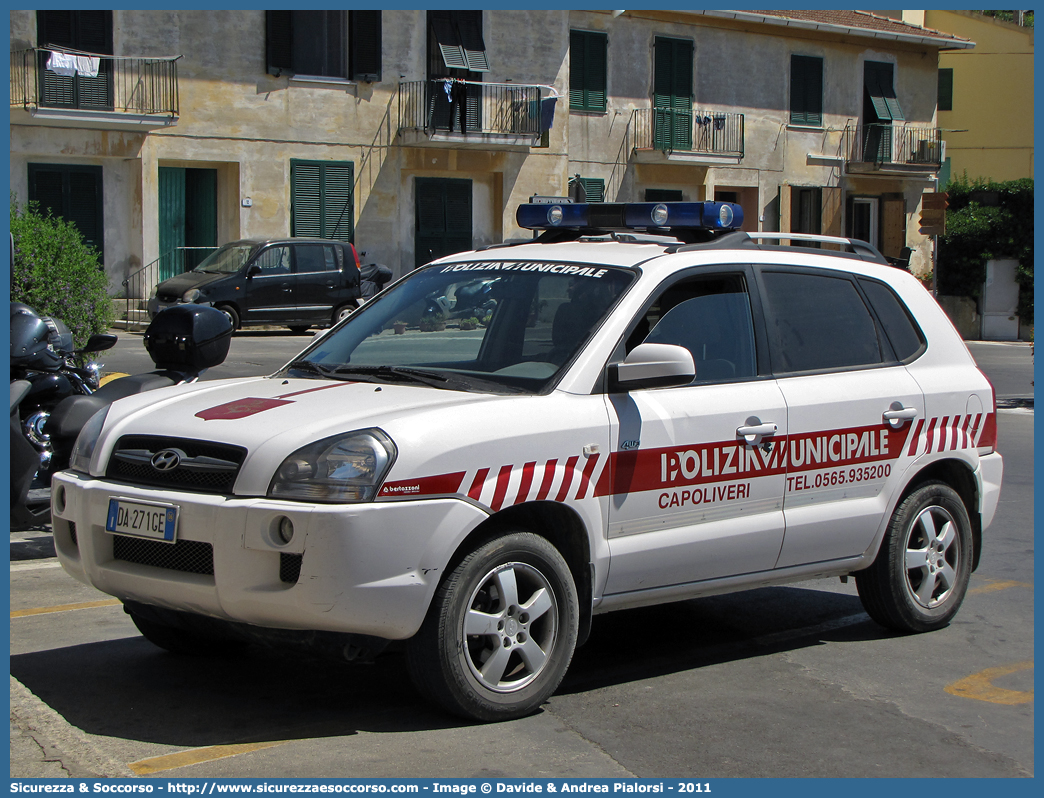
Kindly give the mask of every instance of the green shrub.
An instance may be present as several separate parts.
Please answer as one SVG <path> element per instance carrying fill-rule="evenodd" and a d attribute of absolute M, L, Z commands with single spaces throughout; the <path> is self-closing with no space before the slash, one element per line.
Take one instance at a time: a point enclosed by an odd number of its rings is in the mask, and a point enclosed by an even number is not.
<path fill-rule="evenodd" d="M 42 315 L 56 317 L 65 323 L 72 332 L 77 347 L 83 346 L 91 334 L 107 331 L 114 318 L 114 309 L 108 294 L 108 281 L 96 251 L 85 243 L 74 223 L 41 212 L 36 201 L 21 206 L 12 196 L 10 227 L 14 240 L 15 251 L 11 280 L 11 301 L 25 303 Z"/>
<path fill-rule="evenodd" d="M 1017 278 L 1021 288 L 1018 311 L 1023 323 L 1033 324 L 1033 181 L 1029 179 L 1001 182 L 979 179 L 972 181 L 965 176 L 947 183 L 946 189 L 949 199 L 946 223 L 948 233 L 940 238 L 938 280 L 940 294 L 972 297 L 980 300 L 987 261 L 994 258 L 1016 258 L 1019 262 Z"/>

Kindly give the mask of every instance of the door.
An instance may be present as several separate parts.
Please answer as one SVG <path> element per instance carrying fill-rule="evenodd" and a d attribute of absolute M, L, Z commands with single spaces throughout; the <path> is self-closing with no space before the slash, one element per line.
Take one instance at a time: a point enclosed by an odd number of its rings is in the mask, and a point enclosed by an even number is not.
<path fill-rule="evenodd" d="M 659 150 L 670 151 L 692 149 L 693 116 L 692 111 L 694 45 L 691 40 L 655 37 L 654 112 L 654 147 Z"/>
<path fill-rule="evenodd" d="M 160 281 L 195 268 L 217 245 L 217 170 L 174 167 L 158 167 Z"/>
<path fill-rule="evenodd" d="M 349 293 L 346 289 L 343 271 L 343 256 L 340 249 L 331 244 L 309 243 L 294 244 L 294 257 L 295 277 L 293 294 L 299 320 L 326 323 L 331 320 L 334 308 L 349 299 Z"/>
<path fill-rule="evenodd" d="M 805 269 L 765 268 L 759 274 L 773 370 L 788 409 L 788 437 L 781 453 L 786 472 L 784 507 L 786 533 L 777 568 L 860 556 L 871 543 L 885 513 L 887 503 L 902 480 L 907 437 L 916 419 L 924 419 L 924 398 L 919 386 L 899 361 L 862 292 L 848 276 Z"/>
<path fill-rule="evenodd" d="M 40 105 L 48 107 L 60 107 L 77 109 L 114 110 L 114 60 L 110 58 L 78 59 L 75 67 L 58 63 L 50 50 L 44 49 L 39 52 L 38 70 L 40 85 Z M 64 52 L 70 52 L 109 55 L 113 54 L 113 23 L 111 10 L 37 11 L 38 44 L 42 47 L 54 46 Z"/>
<path fill-rule="evenodd" d="M 419 267 L 437 258 L 472 249 L 472 181 L 467 179 L 416 178 L 415 266 Z"/>
<path fill-rule="evenodd" d="M 776 381 L 759 374 L 766 353 L 758 357 L 748 284 L 750 271 L 740 270 L 679 280 L 657 296 L 626 341 L 628 350 L 643 341 L 685 346 L 693 355 L 697 378 L 688 386 L 630 391 L 610 396 L 613 464 L 609 526 L 610 568 L 605 593 L 622 593 L 773 569 L 785 534 L 782 503 L 785 475 L 779 459 L 787 430 L 787 409 Z"/>
<path fill-rule="evenodd" d="M 294 295 L 294 281 L 290 244 L 268 247 L 260 252 L 246 267 L 244 286 L 245 297 L 241 307 L 241 320 L 246 324 L 269 322 L 287 323 L 296 319 L 297 311 Z"/>

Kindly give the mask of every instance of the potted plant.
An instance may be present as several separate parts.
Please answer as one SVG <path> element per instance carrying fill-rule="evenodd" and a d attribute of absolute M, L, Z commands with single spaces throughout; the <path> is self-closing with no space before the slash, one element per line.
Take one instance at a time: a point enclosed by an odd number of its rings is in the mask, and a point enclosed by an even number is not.
<path fill-rule="evenodd" d="M 401 321 L 395 321 L 392 326 L 395 335 L 401 335 L 405 333 L 407 326 L 407 322 L 399 320 Z"/>
<path fill-rule="evenodd" d="M 436 311 L 428 313 L 421 317 L 419 324 L 420 331 L 425 332 L 445 330 L 446 325 L 445 318 L 442 313 Z"/>
<path fill-rule="evenodd" d="M 471 317 L 466 319 L 461 319 L 459 327 L 462 330 L 475 330 L 478 326 L 478 319 L 475 317 Z"/>

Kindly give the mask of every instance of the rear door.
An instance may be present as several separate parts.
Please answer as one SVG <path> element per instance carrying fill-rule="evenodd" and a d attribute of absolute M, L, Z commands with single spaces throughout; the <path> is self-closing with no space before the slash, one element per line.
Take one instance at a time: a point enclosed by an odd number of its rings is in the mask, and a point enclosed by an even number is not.
<path fill-rule="evenodd" d="M 343 251 L 340 246 L 328 243 L 312 242 L 294 244 L 295 283 L 293 288 L 298 320 L 319 323 L 330 323 L 334 308 L 351 298 L 346 286 Z"/>
<path fill-rule="evenodd" d="M 789 427 L 782 460 L 787 472 L 784 505 L 786 533 L 777 568 L 858 556 L 870 546 L 911 458 L 907 454 L 907 441 L 913 422 L 924 417 L 924 398 L 919 386 L 896 355 L 869 298 L 856 280 L 841 272 L 781 267 L 759 268 L 759 279 L 774 373 L 788 409 Z"/>
<path fill-rule="evenodd" d="M 742 266 L 686 277 L 665 286 L 637 322 L 624 345 L 628 351 L 642 341 L 683 345 L 693 354 L 697 378 L 686 386 L 636 390 L 610 395 L 612 466 L 608 480 L 598 488 L 610 494 L 609 541 L 611 560 L 605 594 L 631 592 L 772 569 L 777 560 L 784 535 L 783 496 L 785 475 L 778 442 L 787 436 L 787 410 L 781 392 L 767 371 L 767 351 L 756 338 L 749 269 Z"/>

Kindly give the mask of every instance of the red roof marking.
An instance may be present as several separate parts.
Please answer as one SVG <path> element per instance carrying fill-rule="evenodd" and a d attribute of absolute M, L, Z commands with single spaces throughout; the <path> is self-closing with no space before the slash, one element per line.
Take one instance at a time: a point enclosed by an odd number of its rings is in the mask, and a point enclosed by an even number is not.
<path fill-rule="evenodd" d="M 487 467 L 486 469 L 482 469 L 477 472 L 468 494 L 469 498 L 478 501 L 480 499 L 485 480 L 488 474 L 489 470 Z"/>
<path fill-rule="evenodd" d="M 555 468 L 557 463 L 557 459 L 552 459 L 547 462 L 544 467 L 544 473 L 541 485 L 536 498 L 537 501 L 543 501 L 549 494 L 555 475 Z"/>
<path fill-rule="evenodd" d="M 572 482 L 573 474 L 579 456 L 573 456 L 567 461 L 563 476 L 563 481 L 560 489 L 555 501 L 560 502 L 564 502 L 568 494 L 569 488 Z"/>
<path fill-rule="evenodd" d="M 518 504 L 527 500 L 532 484 L 534 471 L 536 464 L 535 462 L 529 462 L 524 465 L 522 472 L 520 486 L 514 503 Z"/>
<path fill-rule="evenodd" d="M 324 385 L 319 387 L 302 390 L 282 395 L 277 398 L 283 399 L 323 390 L 340 387 L 346 385 L 359 384 L 353 380 Z"/>
<path fill-rule="evenodd" d="M 491 507 L 494 512 L 499 511 L 502 507 L 513 467 L 509 464 L 501 467 L 498 475 Z"/>
<path fill-rule="evenodd" d="M 236 420 L 251 416 L 283 405 L 292 404 L 293 402 L 280 399 L 249 397 L 229 402 L 197 412 L 195 416 L 205 420 Z"/>
<path fill-rule="evenodd" d="M 595 454 L 589 457 L 582 474 L 579 487 L 575 499 L 578 500 L 582 499 L 586 493 L 590 482 L 590 478 L 600 458 L 600 454 Z"/>

